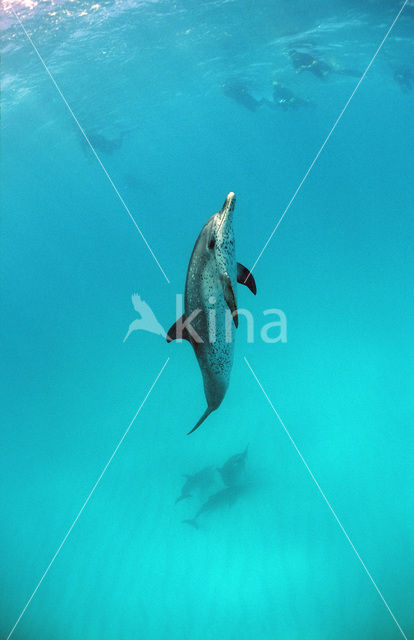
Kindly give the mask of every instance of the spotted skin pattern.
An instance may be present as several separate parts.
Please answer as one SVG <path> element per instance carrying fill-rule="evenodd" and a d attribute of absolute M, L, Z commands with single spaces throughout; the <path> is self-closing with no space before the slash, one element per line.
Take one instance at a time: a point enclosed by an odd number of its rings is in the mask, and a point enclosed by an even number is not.
<path fill-rule="evenodd" d="M 233 213 L 235 202 L 235 195 L 231 192 L 227 197 L 222 209 L 211 217 L 204 226 L 195 244 L 188 268 L 185 291 L 185 317 L 187 318 L 198 308 L 200 312 L 191 323 L 202 342 L 193 342 L 194 350 L 202 373 L 208 409 L 195 428 L 199 426 L 206 416 L 220 406 L 228 387 L 233 360 L 235 327 L 225 297 L 225 287 L 230 283 L 235 295 L 237 287 L 237 264 L 235 254 L 235 242 L 233 226 Z"/>

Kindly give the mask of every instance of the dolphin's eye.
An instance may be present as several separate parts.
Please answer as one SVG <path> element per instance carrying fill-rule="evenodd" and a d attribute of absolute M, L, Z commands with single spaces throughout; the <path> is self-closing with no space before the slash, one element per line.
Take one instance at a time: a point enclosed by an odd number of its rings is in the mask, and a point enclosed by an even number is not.
<path fill-rule="evenodd" d="M 215 240 L 214 235 L 210 240 L 208 246 L 209 249 L 212 250 L 214 249 L 215 245 Z"/>

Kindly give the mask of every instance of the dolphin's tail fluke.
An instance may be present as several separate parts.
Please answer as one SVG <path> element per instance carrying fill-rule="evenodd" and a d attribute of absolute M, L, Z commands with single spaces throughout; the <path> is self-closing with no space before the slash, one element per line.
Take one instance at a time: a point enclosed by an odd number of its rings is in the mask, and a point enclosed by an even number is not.
<path fill-rule="evenodd" d="M 193 497 L 189 494 L 185 495 L 181 495 L 176 499 L 175 504 L 176 504 L 182 500 L 187 499 L 191 497 Z"/>
<path fill-rule="evenodd" d="M 191 434 L 192 433 L 201 426 L 201 425 L 205 420 L 214 410 L 212 407 L 207 407 L 206 411 L 204 413 L 194 427 L 189 431 L 187 435 Z"/>
<path fill-rule="evenodd" d="M 190 525 L 196 529 L 198 530 L 199 528 L 199 526 L 197 522 L 196 518 L 191 519 L 183 520 L 182 523 L 185 523 Z"/>

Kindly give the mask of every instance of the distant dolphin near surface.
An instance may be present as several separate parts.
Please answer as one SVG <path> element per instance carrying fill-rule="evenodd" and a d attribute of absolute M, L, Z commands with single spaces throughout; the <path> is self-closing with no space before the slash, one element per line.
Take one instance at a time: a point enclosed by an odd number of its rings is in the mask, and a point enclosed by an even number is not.
<path fill-rule="evenodd" d="M 115 136 L 109 137 L 93 129 L 89 129 L 85 130 L 85 135 L 81 134 L 80 140 L 85 153 L 90 153 L 90 145 L 98 152 L 110 155 L 121 148 L 125 137 L 135 130 L 135 128 L 130 129 L 124 129 L 118 132 Z"/>
<path fill-rule="evenodd" d="M 182 500 L 193 497 L 194 493 L 202 494 L 208 490 L 215 482 L 215 475 L 213 466 L 202 468 L 200 471 L 190 475 L 185 474 L 186 480 L 181 490 L 180 496 L 176 499 L 175 504 L 176 504 Z"/>
<path fill-rule="evenodd" d="M 245 466 L 248 450 L 248 444 L 244 451 L 235 455 L 231 456 L 221 468 L 217 468 L 217 470 L 221 476 L 224 484 L 228 486 L 236 486 L 240 481 L 245 470 Z"/>
<path fill-rule="evenodd" d="M 236 287 L 236 282 L 244 284 L 256 295 L 256 286 L 253 276 L 247 268 L 236 262 L 233 223 L 233 214 L 236 198 L 234 193 L 230 191 L 221 210 L 212 216 L 203 227 L 194 247 L 189 264 L 185 288 L 185 313 L 170 329 L 167 334 L 167 342 L 182 339 L 189 341 L 193 347 L 202 373 L 207 404 L 207 408 L 190 433 L 196 430 L 210 414 L 220 406 L 228 387 L 233 360 L 234 346 L 234 326 L 238 327 Z M 232 314 L 233 322 L 228 322 L 228 309 Z"/>

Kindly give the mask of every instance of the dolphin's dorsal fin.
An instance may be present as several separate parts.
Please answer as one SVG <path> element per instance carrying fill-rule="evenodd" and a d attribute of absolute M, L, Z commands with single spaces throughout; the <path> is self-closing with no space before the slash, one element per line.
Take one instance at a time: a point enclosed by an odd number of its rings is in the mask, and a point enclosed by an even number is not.
<path fill-rule="evenodd" d="M 255 280 L 251 272 L 244 266 L 240 263 L 237 263 L 237 282 L 244 285 L 248 287 L 253 294 L 256 295 L 257 291 Z"/>
<path fill-rule="evenodd" d="M 223 287 L 223 291 L 225 300 L 229 308 L 232 313 L 233 321 L 237 329 L 238 325 L 237 304 L 236 299 L 235 292 L 234 292 L 230 277 L 227 272 L 221 275 L 221 279 Z"/>
<path fill-rule="evenodd" d="M 177 339 L 186 340 L 193 344 L 193 340 L 188 330 L 184 325 L 185 321 L 185 314 L 183 314 L 172 326 L 169 330 L 167 334 L 166 339 L 168 343 L 173 341 Z"/>

